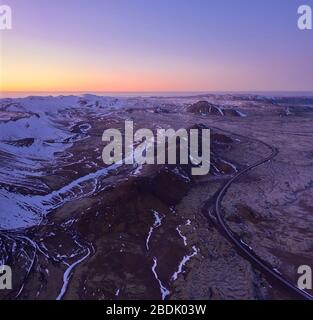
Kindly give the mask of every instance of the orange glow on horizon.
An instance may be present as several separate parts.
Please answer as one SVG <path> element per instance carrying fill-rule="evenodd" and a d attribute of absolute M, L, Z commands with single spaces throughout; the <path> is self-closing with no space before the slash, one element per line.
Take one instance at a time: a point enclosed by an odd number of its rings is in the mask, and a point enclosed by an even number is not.
<path fill-rule="evenodd" d="M 239 63 L 226 62 L 219 58 L 209 57 L 205 65 L 199 60 L 189 56 L 166 56 L 152 55 L 140 56 L 123 52 L 119 54 L 112 54 L 83 49 L 77 51 L 65 46 L 60 47 L 47 43 L 43 43 L 39 40 L 33 41 L 31 45 L 24 39 L 15 39 L 8 36 L 5 47 L 1 47 L 0 72 L 0 91 L 7 92 L 129 92 L 202 91 L 222 91 L 226 89 L 230 91 L 250 90 L 258 90 L 252 84 L 256 84 L 255 69 Z M 260 73 L 257 79 L 260 84 L 263 78 L 265 84 L 266 80 Z"/>
<path fill-rule="evenodd" d="M 152 1 L 147 4 L 140 1 L 93 0 L 91 6 L 88 1 L 68 0 L 61 5 L 56 1 L 27 0 L 29 1 L 10 0 L 13 11 L 12 30 L 0 31 L 0 92 L 158 92 L 243 91 L 313 91 L 313 70 L 311 60 L 313 45 L 310 32 L 300 32 L 296 25 L 296 11 L 292 4 L 279 0 L 282 4 L 245 3 L 248 1 L 227 2 L 219 1 L 187 1 L 183 3 L 178 0 L 167 1 L 163 0 Z M 215 12 L 223 12 L 222 18 Z"/>

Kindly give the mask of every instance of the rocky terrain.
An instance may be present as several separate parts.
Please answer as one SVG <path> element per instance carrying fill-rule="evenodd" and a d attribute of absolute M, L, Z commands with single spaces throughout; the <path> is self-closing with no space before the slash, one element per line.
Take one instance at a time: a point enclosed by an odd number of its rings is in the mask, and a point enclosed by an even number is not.
<path fill-rule="evenodd" d="M 240 95 L 211 95 L 202 96 L 117 98 L 88 95 L 81 96 L 33 97 L 0 100 L 0 263 L 13 266 L 13 291 L 0 291 L 0 299 L 279 299 L 299 298 L 245 257 L 220 229 L 217 213 L 219 208 L 226 224 L 241 243 L 268 264 L 273 271 L 297 286 L 297 268 L 301 265 L 313 265 L 313 175 L 312 125 L 313 117 L 313 98 L 299 97 L 271 97 Z M 105 165 L 101 157 L 104 144 L 102 136 L 104 130 L 110 128 L 123 129 L 126 120 L 133 120 L 136 129 L 149 128 L 154 132 L 160 128 L 211 128 L 211 170 L 207 176 L 191 176 L 190 165 Z M 229 185 L 219 204 L 218 199 L 222 188 L 230 181 Z M 238 174 L 258 162 L 262 163 L 233 180 Z"/>

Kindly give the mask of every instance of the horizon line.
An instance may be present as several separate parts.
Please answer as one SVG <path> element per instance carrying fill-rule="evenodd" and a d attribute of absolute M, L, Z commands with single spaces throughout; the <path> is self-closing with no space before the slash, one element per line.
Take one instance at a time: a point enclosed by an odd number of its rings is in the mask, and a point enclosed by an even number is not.
<path fill-rule="evenodd" d="M 131 98 L 137 97 L 146 98 L 161 97 L 165 98 L 186 97 L 199 97 L 207 95 L 238 95 L 247 96 L 251 95 L 258 96 L 282 98 L 288 97 L 291 98 L 313 98 L 313 91 L 299 90 L 300 91 L 290 90 L 245 90 L 233 90 L 225 91 L 219 90 L 213 91 L 207 90 L 209 91 L 42 91 L 44 90 L 36 91 L 0 91 L 0 99 L 20 99 L 32 97 L 45 97 L 76 96 L 93 95 L 101 97 Z"/>

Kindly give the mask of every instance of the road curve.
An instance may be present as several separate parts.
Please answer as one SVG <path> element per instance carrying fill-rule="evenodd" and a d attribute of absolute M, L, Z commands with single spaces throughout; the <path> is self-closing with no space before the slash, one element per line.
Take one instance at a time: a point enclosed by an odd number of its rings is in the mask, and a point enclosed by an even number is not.
<path fill-rule="evenodd" d="M 246 139 L 260 143 L 264 145 L 271 150 L 271 154 L 267 157 L 251 165 L 235 174 L 223 187 L 218 193 L 217 197 L 215 201 L 215 206 L 214 210 L 215 215 L 218 225 L 223 232 L 231 243 L 235 246 L 238 251 L 254 264 L 257 269 L 263 273 L 271 277 L 280 283 L 284 287 L 298 296 L 303 299 L 309 300 L 313 300 L 313 296 L 305 291 L 298 288 L 290 281 L 277 271 L 273 269 L 270 265 L 258 256 L 249 246 L 244 244 L 234 233 L 228 225 L 224 219 L 222 212 L 221 205 L 223 199 L 231 185 L 236 181 L 242 176 L 248 172 L 270 161 L 278 155 L 278 149 L 264 142 L 257 139 L 249 138 L 241 136 Z M 231 133 L 230 132 L 216 128 L 217 129 L 224 132 Z M 234 134 L 238 136 L 238 134 Z"/>

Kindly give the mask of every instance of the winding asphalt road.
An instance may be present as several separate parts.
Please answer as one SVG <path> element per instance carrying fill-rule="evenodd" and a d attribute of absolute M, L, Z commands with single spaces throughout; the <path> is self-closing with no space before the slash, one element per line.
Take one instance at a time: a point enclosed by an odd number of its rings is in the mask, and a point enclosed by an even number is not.
<path fill-rule="evenodd" d="M 243 138 L 252 141 L 260 143 L 264 145 L 271 150 L 271 154 L 267 157 L 251 165 L 235 174 L 223 187 L 219 192 L 215 201 L 215 206 L 214 213 L 219 227 L 228 239 L 244 257 L 248 259 L 257 269 L 266 275 L 277 281 L 280 285 L 299 297 L 300 298 L 308 300 L 313 300 L 313 296 L 297 287 L 290 281 L 272 267 L 255 253 L 252 248 L 245 244 L 238 238 L 227 224 L 223 217 L 221 205 L 223 199 L 231 185 L 235 182 L 242 176 L 248 172 L 274 159 L 279 153 L 278 149 L 264 142 L 257 139 L 249 138 L 241 136 Z M 216 128 L 220 131 L 230 133 L 230 132 Z M 237 133 L 236 136 L 240 136 Z"/>

